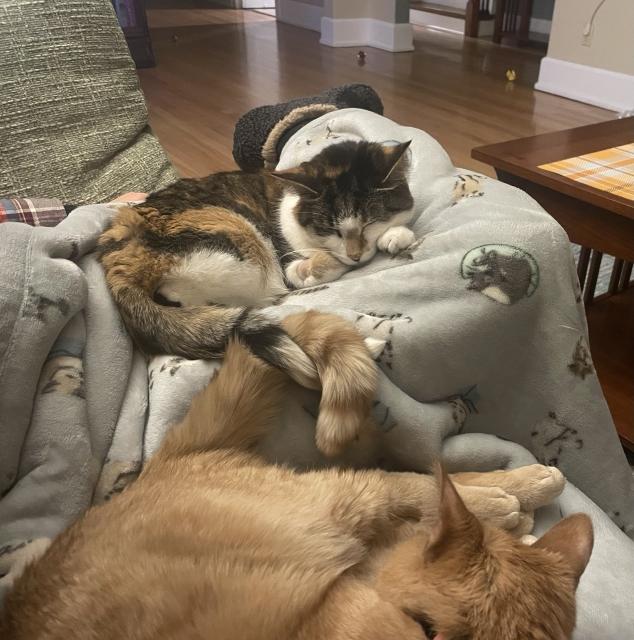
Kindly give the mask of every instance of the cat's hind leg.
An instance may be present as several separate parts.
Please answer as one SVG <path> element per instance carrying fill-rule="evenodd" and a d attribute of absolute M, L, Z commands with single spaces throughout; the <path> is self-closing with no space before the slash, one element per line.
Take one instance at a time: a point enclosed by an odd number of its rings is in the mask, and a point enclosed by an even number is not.
<path fill-rule="evenodd" d="M 325 493 L 317 493 L 315 503 L 327 505 L 327 516 L 346 532 L 361 540 L 367 546 L 381 544 L 394 536 L 395 531 L 405 522 L 417 522 L 428 528 L 438 523 L 440 492 L 437 477 L 416 473 L 389 472 L 378 470 L 356 471 L 330 470 L 332 471 L 302 474 L 302 479 L 319 492 L 320 483 Z M 467 508 L 477 517 L 495 526 L 509 530 L 516 529 L 521 520 L 519 500 L 497 487 L 455 487 Z"/>

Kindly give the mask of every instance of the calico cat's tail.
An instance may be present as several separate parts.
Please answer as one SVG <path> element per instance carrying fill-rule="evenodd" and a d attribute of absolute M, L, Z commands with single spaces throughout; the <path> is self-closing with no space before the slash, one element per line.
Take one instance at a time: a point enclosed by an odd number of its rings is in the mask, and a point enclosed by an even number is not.
<path fill-rule="evenodd" d="M 363 339 L 353 326 L 339 317 L 325 314 L 309 313 L 288 317 L 280 322 L 250 309 L 218 306 L 169 306 L 158 304 L 152 297 L 164 273 L 169 270 L 170 254 L 151 253 L 134 237 L 144 232 L 142 219 L 131 209 L 129 225 L 114 226 L 100 238 L 101 261 L 105 269 L 107 282 L 131 335 L 140 347 L 150 354 L 173 354 L 189 359 L 223 358 L 229 338 L 236 337 L 255 355 L 285 372 L 303 387 L 323 390 L 316 437 L 319 448 L 328 455 L 335 455 L 358 434 L 369 412 L 376 388 L 376 366 Z"/>
<path fill-rule="evenodd" d="M 190 359 L 214 359 L 223 357 L 228 339 L 232 336 L 237 336 L 257 356 L 288 373 L 294 380 L 303 386 L 314 389 L 319 388 L 319 377 L 315 365 L 302 349 L 292 340 L 276 320 L 269 318 L 258 312 L 250 309 L 215 306 L 170 307 L 158 304 L 142 289 L 133 286 L 121 287 L 110 287 L 132 337 L 145 352 L 150 354 L 167 353 Z"/>
<path fill-rule="evenodd" d="M 135 342 L 148 354 L 171 354 L 190 359 L 211 359 L 223 357 L 228 338 L 237 335 L 257 356 L 282 369 L 303 386 L 317 388 L 317 372 L 313 363 L 283 330 L 279 323 L 245 307 L 234 307 L 218 305 L 198 306 L 170 306 L 154 301 L 154 294 L 164 276 L 175 264 L 175 253 L 151 251 L 142 239 L 152 232 L 152 226 L 133 208 L 121 208 L 117 214 L 116 223 L 99 239 L 99 258 L 105 270 L 106 280 L 111 293 Z"/>
<path fill-rule="evenodd" d="M 176 456 L 213 449 L 232 448 L 247 450 L 258 442 L 276 423 L 288 391 L 288 377 L 280 370 L 255 357 L 250 350 L 238 341 L 230 339 L 221 370 L 205 389 L 195 397 L 187 415 L 181 424 L 170 432 L 161 448 L 161 456 Z M 376 386 L 376 367 L 361 336 L 349 323 L 339 317 L 315 312 L 307 312 L 288 317 L 284 321 L 285 327 L 314 360 L 323 386 L 321 403 L 316 429 L 316 442 L 320 450 L 329 455 L 337 454 L 356 437 L 368 417 Z"/>

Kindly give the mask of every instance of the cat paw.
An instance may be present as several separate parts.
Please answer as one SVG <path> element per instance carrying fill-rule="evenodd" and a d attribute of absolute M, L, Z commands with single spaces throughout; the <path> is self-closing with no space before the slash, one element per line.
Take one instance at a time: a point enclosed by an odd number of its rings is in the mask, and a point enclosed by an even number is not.
<path fill-rule="evenodd" d="M 312 277 L 310 271 L 310 259 L 298 259 L 289 263 L 285 270 L 285 276 L 288 282 L 295 288 L 303 288 L 312 285 L 309 281 Z"/>
<path fill-rule="evenodd" d="M 402 226 L 389 228 L 377 241 L 377 247 L 380 251 L 394 255 L 407 248 L 414 243 L 416 239 L 414 234 L 409 228 Z"/>
<path fill-rule="evenodd" d="M 565 485 L 565 478 L 559 469 L 538 464 L 534 464 L 507 471 L 509 482 L 501 485 L 504 489 L 518 498 L 523 510 L 529 512 L 550 503 L 562 492 Z"/>
<path fill-rule="evenodd" d="M 537 540 L 537 537 L 533 535 L 522 535 L 520 538 L 520 542 L 525 545 L 530 546 L 534 544 Z"/>
<path fill-rule="evenodd" d="M 494 526 L 508 530 L 514 530 L 519 526 L 522 519 L 521 514 L 520 502 L 517 498 L 498 487 L 464 486 L 456 484 L 456 489 L 467 507 L 477 518 Z"/>
<path fill-rule="evenodd" d="M 519 538 L 526 535 L 530 534 L 533 530 L 534 526 L 534 516 L 533 512 L 520 512 L 518 525 L 509 532 Z"/>

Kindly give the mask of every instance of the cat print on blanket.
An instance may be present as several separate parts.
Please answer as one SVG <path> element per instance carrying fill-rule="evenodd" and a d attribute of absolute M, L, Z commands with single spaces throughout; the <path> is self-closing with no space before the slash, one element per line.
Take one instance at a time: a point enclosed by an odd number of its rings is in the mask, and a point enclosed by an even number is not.
<path fill-rule="evenodd" d="M 61 355 L 50 359 L 44 366 L 41 378 L 44 382 L 41 388 L 41 394 L 58 393 L 62 393 L 66 395 L 72 395 L 80 398 L 85 399 L 85 392 L 83 368 L 82 360 L 78 357 L 66 355 Z"/>
<path fill-rule="evenodd" d="M 515 246 L 502 244 L 490 244 L 473 248 L 465 254 L 462 260 L 460 271 L 462 278 L 469 281 L 467 289 L 479 292 L 497 302 L 507 305 L 515 304 L 522 299 L 533 295 L 539 284 L 539 268 L 535 259 L 527 252 Z"/>
<path fill-rule="evenodd" d="M 393 369 L 393 362 L 394 350 L 392 341 L 395 327 L 400 323 L 404 323 L 408 324 L 412 322 L 412 318 L 401 313 L 385 314 L 379 314 L 374 312 L 370 312 L 365 314 L 358 314 L 355 324 L 360 333 L 365 336 L 378 340 L 384 343 L 382 350 L 376 356 L 375 360 L 389 369 Z"/>
<path fill-rule="evenodd" d="M 34 317 L 43 322 L 47 321 L 47 315 L 50 310 L 55 310 L 64 317 L 70 312 L 70 306 L 68 302 L 62 298 L 53 299 L 37 293 L 29 287 L 28 295 L 23 314 L 26 317 Z"/>
<path fill-rule="evenodd" d="M 586 345 L 583 337 L 579 337 L 575 345 L 571 363 L 568 365 L 568 369 L 575 375 L 584 380 L 588 374 L 589 376 L 595 372 L 590 353 Z"/>
<path fill-rule="evenodd" d="M 579 435 L 578 430 L 568 425 L 559 418 L 555 412 L 551 411 L 546 418 L 537 423 L 531 434 L 533 442 L 533 452 L 540 461 L 547 465 L 558 466 L 564 453 L 570 449 L 581 449 L 584 445 L 583 439 Z"/>
<path fill-rule="evenodd" d="M 454 206 L 464 199 L 469 198 L 482 197 L 484 194 L 481 183 L 485 179 L 484 176 L 473 174 L 461 174 L 456 177 L 452 193 L 452 206 Z"/>

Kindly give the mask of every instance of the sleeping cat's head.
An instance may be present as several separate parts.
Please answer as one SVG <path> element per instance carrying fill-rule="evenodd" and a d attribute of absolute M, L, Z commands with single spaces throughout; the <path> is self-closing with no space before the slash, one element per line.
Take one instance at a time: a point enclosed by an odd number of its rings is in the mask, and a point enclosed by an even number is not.
<path fill-rule="evenodd" d="M 509 533 L 480 523 L 467 509 L 450 481 L 444 476 L 441 491 L 441 524 L 429 537 L 417 536 L 408 540 L 396 550 L 395 562 L 389 563 L 380 575 L 378 584 L 382 595 L 420 623 L 427 638 L 438 640 L 568 640 L 572 637 L 576 617 L 575 592 L 580 578 L 589 560 L 593 545 L 593 531 L 590 519 L 584 514 L 576 514 L 560 521 L 531 546 L 523 544 Z"/>
<path fill-rule="evenodd" d="M 411 142 L 386 141 L 381 143 L 346 141 L 326 148 L 311 160 L 294 169 L 273 174 L 288 187 L 280 205 L 282 232 L 296 250 L 324 249 L 332 253 L 344 264 L 352 265 L 366 262 L 375 255 L 377 239 L 390 227 L 407 224 L 412 216 L 413 199 L 407 183 L 407 167 L 406 152 Z"/>

